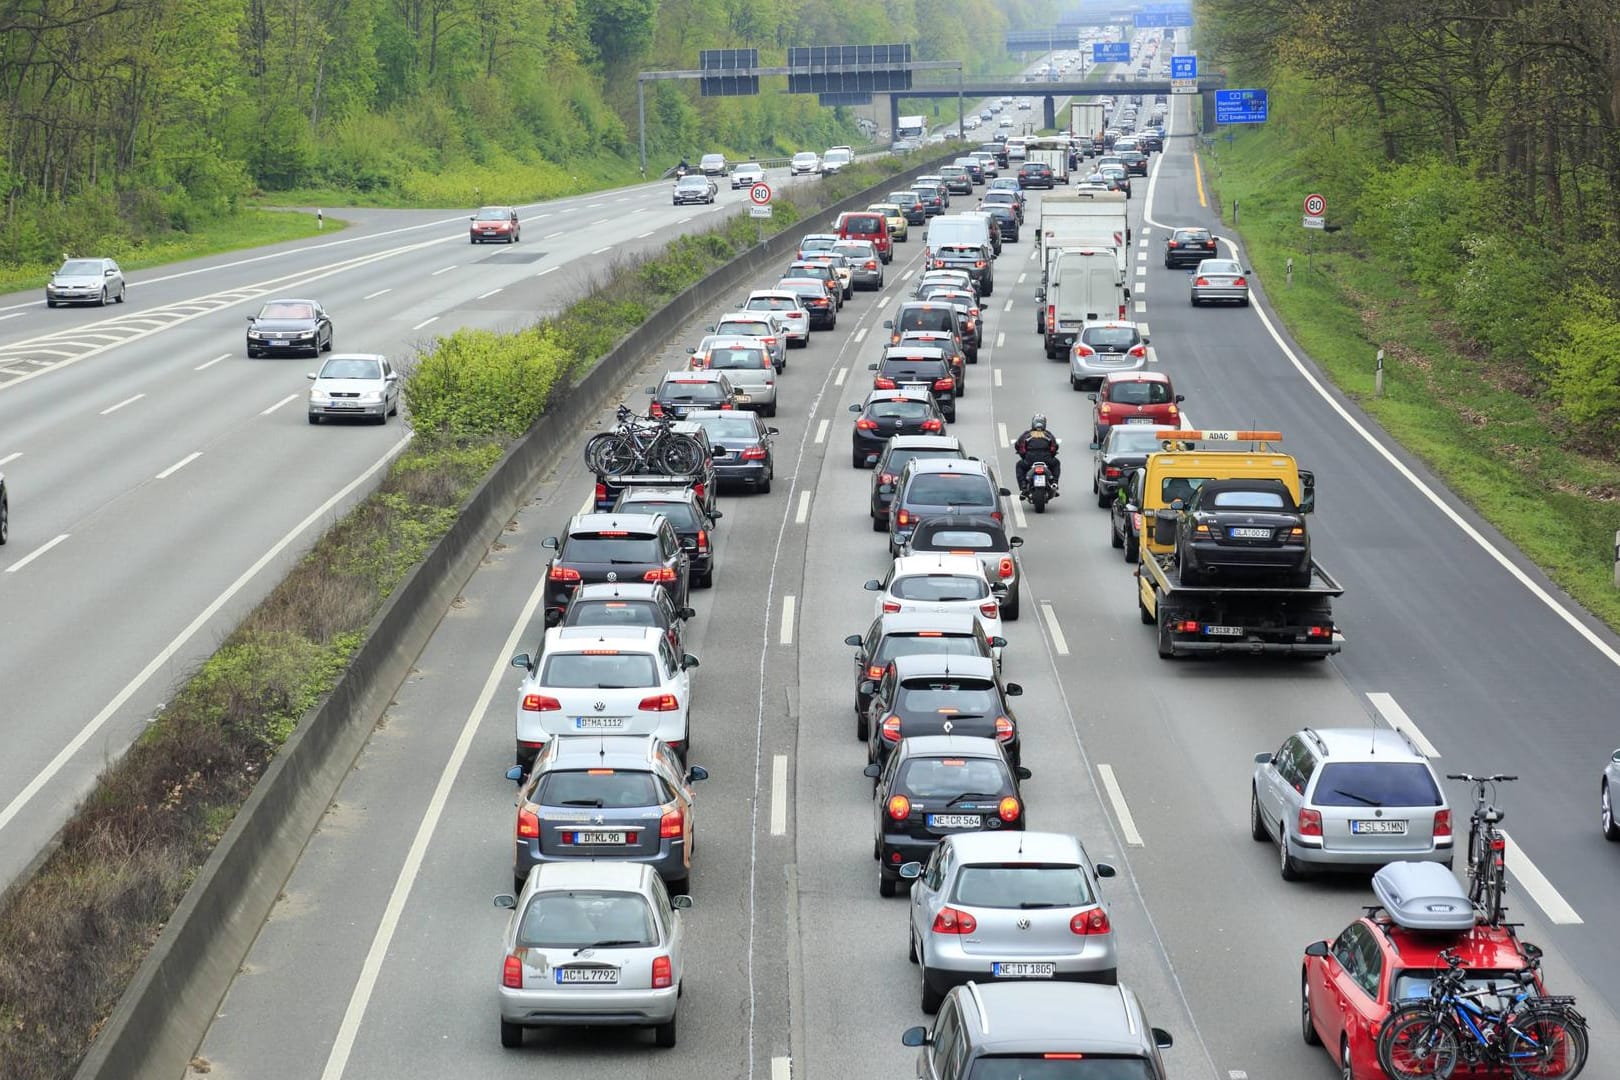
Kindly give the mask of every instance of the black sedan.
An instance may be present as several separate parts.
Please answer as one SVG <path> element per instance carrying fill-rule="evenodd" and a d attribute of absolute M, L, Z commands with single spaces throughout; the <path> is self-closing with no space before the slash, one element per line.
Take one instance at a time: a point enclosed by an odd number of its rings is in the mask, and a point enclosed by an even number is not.
<path fill-rule="evenodd" d="M 800 297 L 808 317 L 810 330 L 832 329 L 836 327 L 837 309 L 835 300 L 822 279 L 791 276 L 782 278 L 776 285 L 777 289 L 793 292 Z"/>
<path fill-rule="evenodd" d="M 859 469 L 872 467 L 881 455 L 888 438 L 899 435 L 942 434 L 945 422 L 944 417 L 928 391 L 920 389 L 908 390 L 875 390 L 869 393 L 865 402 L 850 404 L 849 411 L 858 414 L 852 428 L 852 466 Z"/>
<path fill-rule="evenodd" d="M 541 545 L 556 551 L 547 569 L 546 609 L 564 612 L 578 586 L 592 582 L 639 581 L 664 585 L 679 608 L 687 606 L 691 562 L 669 522 L 663 516 L 594 514 L 573 516 L 563 537 L 546 537 Z"/>
<path fill-rule="evenodd" d="M 688 413 L 686 419 L 703 427 L 712 449 L 713 465 L 718 482 L 739 485 L 757 493 L 770 493 L 774 471 L 773 437 L 779 433 L 776 427 L 766 426 L 757 413 L 750 411 L 701 410 Z"/>
<path fill-rule="evenodd" d="M 845 637 L 845 643 L 855 648 L 855 708 L 857 740 L 864 743 L 869 739 L 868 708 L 872 693 L 862 687 L 874 687 L 891 660 L 907 655 L 931 655 L 993 658 L 992 649 L 1005 647 L 1005 638 L 986 636 L 982 622 L 973 614 L 954 612 L 903 612 L 878 615 L 864 636 L 856 634 Z"/>
<path fill-rule="evenodd" d="M 1019 167 L 1018 174 L 1018 180 L 1021 187 L 1026 189 L 1036 187 L 1040 187 L 1050 190 L 1055 187 L 1055 178 L 1049 165 L 1043 162 L 1026 162 Z"/>
<path fill-rule="evenodd" d="M 869 764 L 865 772 L 874 779 L 874 854 L 879 862 L 879 893 L 888 898 L 900 892 L 899 868 L 910 861 L 926 861 L 941 838 L 963 832 L 1025 829 L 1025 817 L 1019 782 L 1030 777 L 1030 770 L 1010 763 L 996 744 L 984 739 L 949 735 L 908 738 L 884 765 Z"/>
<path fill-rule="evenodd" d="M 1004 243 L 1016 243 L 1021 235 L 1016 205 L 1008 201 L 986 202 L 981 207 L 996 220 Z"/>
<path fill-rule="evenodd" d="M 1018 683 L 1002 685 L 994 659 L 911 655 L 891 660 L 881 676 L 867 692 L 871 695 L 867 710 L 869 761 L 883 764 L 904 739 L 922 735 L 953 734 L 992 739 L 1003 746 L 1013 764 L 1018 764 L 1021 754 L 1018 727 L 1007 700 L 1023 693 Z"/>
<path fill-rule="evenodd" d="M 943 435 L 894 436 L 887 441 L 879 458 L 874 467 L 869 500 L 869 511 L 874 532 L 887 532 L 889 511 L 898 478 L 906 463 L 916 458 L 945 458 L 964 461 L 967 457 L 956 437 Z"/>
<path fill-rule="evenodd" d="M 1194 586 L 1212 578 L 1240 577 L 1258 581 L 1275 580 L 1290 587 L 1308 587 L 1312 578 L 1310 545 L 1305 519 L 1288 488 L 1279 481 L 1259 479 L 1208 480 L 1196 490 L 1188 504 L 1177 513 L 1176 550 L 1182 582 Z"/>
<path fill-rule="evenodd" d="M 1174 268 L 1180 266 L 1197 266 L 1202 260 L 1217 257 L 1217 242 L 1207 228 L 1178 228 L 1167 238 L 1164 253 L 1164 268 Z"/>
<path fill-rule="evenodd" d="M 1118 490 L 1132 470 L 1142 467 L 1148 455 L 1161 449 L 1162 440 L 1173 437 L 1177 429 L 1146 425 L 1113 425 L 1101 444 L 1094 446 L 1093 489 L 1098 498 L 1098 506 L 1106 508 L 1113 504 Z"/>
<path fill-rule="evenodd" d="M 279 353 L 316 355 L 333 349 L 333 323 L 323 308 L 317 301 L 305 299 L 278 299 L 267 302 L 258 314 L 247 318 L 246 347 L 249 359 Z"/>

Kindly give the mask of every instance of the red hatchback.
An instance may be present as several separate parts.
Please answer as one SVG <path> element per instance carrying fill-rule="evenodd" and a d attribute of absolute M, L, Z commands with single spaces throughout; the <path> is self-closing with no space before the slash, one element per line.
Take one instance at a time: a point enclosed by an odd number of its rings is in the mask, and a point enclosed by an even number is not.
<path fill-rule="evenodd" d="M 882 262 L 888 264 L 893 258 L 893 243 L 888 230 L 887 218 L 884 214 L 865 211 L 841 213 L 837 223 L 837 233 L 840 239 L 868 240 L 874 245 Z"/>
<path fill-rule="evenodd" d="M 1179 404 L 1185 396 L 1176 394 L 1168 376 L 1157 372 L 1142 371 L 1108 373 L 1104 378 L 1097 392 L 1089 395 L 1093 403 L 1093 442 L 1101 445 L 1112 425 L 1134 423 L 1179 427 L 1181 422 Z"/>

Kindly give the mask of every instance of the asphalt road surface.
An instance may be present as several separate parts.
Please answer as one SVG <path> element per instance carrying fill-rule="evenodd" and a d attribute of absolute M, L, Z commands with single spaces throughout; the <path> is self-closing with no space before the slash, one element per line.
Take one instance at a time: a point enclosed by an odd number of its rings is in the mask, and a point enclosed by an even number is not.
<path fill-rule="evenodd" d="M 1123 873 L 1105 886 L 1121 948 L 1120 975 L 1177 1041 L 1166 1059 L 1174 1078 L 1309 1080 L 1337 1075 L 1324 1052 L 1300 1043 L 1297 992 L 1301 948 L 1338 932 L 1371 898 L 1365 876 L 1281 882 L 1275 849 L 1247 837 L 1250 760 L 1304 724 L 1373 726 L 1400 714 L 1435 746 L 1440 771 L 1514 770 L 1525 778 L 1505 792 L 1513 915 L 1545 950 L 1549 985 L 1579 995 L 1598 1049 L 1590 1075 L 1601 1075 L 1616 1033 L 1620 950 L 1610 928 L 1620 855 L 1597 831 L 1596 779 L 1616 739 L 1612 703 L 1620 686 L 1614 635 L 1597 628 L 1431 477 L 1322 385 L 1265 307 L 1191 310 L 1185 273 L 1161 268 L 1166 227 L 1220 224 L 1200 199 L 1187 137 L 1173 137 L 1131 204 L 1141 250 L 1133 280 L 1159 368 L 1173 376 L 1193 424 L 1275 427 L 1318 479 L 1317 554 L 1348 589 L 1339 611 L 1346 651 L 1325 663 L 1160 660 L 1086 481 L 1089 408 L 1033 334 L 1034 243 L 1009 244 L 997 264 L 984 348 L 952 431 L 1010 478 L 1008 439 L 1039 409 L 1067 444 L 1065 495 L 1042 517 L 1013 512 L 1026 576 L 1022 620 L 1007 625 L 1006 675 L 1027 689 L 1019 703 L 1031 827 L 1075 832 Z M 446 616 L 309 846 L 198 1053 L 216 1076 L 239 1080 L 567 1076 L 840 1080 L 913 1074 L 899 1032 L 922 1021 L 916 970 L 905 958 L 905 901 L 880 899 L 871 858 L 872 804 L 852 721 L 852 660 L 842 638 L 869 625 L 872 598 L 860 586 L 888 563 L 865 512 L 870 473 L 849 468 L 847 405 L 864 397 L 883 319 L 918 267 L 921 236 L 899 247 L 882 293 L 859 293 L 831 330 L 792 354 L 782 383 L 773 493 L 724 498 L 715 589 L 697 593 L 688 649 L 704 661 L 694 680 L 692 761 L 712 771 L 701 789 L 680 1046 L 661 1052 L 639 1031 L 545 1032 L 516 1052 L 497 1043 L 498 937 L 507 916 L 489 901 L 510 887 L 512 709 L 518 678 L 506 660 L 543 633 L 534 608 L 548 553 L 540 545 L 590 498 L 590 480 L 568 454 L 519 515 Z M 625 387 L 631 402 L 655 370 L 679 365 L 705 314 Z M 1179 101 L 1172 132 L 1191 127 Z"/>
<path fill-rule="evenodd" d="M 40 292 L 0 297 L 0 470 L 6 472 L 12 511 L 11 542 L 0 551 L 0 877 L 1 888 L 28 865 L 109 760 L 121 754 L 160 705 L 327 526 L 373 485 L 409 430 L 396 420 L 383 427 L 307 424 L 304 405 L 313 358 L 246 359 L 244 320 L 271 296 L 313 296 L 333 315 L 335 350 L 408 355 L 414 346 L 461 327 L 514 330 L 563 307 L 620 258 L 667 242 L 747 203 L 747 194 L 722 185 L 715 205 L 673 207 L 663 182 L 521 207 L 522 241 L 513 246 L 468 244 L 468 211 L 346 211 L 352 226 L 312 239 L 132 274 L 125 305 L 46 309 Z"/>

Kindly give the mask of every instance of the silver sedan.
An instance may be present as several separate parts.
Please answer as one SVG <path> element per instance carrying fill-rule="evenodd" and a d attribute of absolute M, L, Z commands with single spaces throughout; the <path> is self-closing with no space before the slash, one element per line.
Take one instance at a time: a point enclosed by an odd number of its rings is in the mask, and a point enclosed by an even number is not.
<path fill-rule="evenodd" d="M 318 373 L 310 373 L 308 377 L 312 382 L 308 397 L 308 419 L 311 424 L 317 424 L 327 417 L 356 418 L 363 417 L 385 425 L 388 417 L 399 412 L 399 377 L 386 357 L 379 354 L 339 354 L 328 358 Z"/>
<path fill-rule="evenodd" d="M 1247 307 L 1250 302 L 1247 275 L 1252 272 L 1242 267 L 1239 261 L 1225 259 L 1205 259 L 1198 264 L 1192 275 L 1190 299 L 1194 307 L 1210 302 L 1234 302 Z"/>
<path fill-rule="evenodd" d="M 1620 842 L 1620 823 L 1616 820 L 1614 804 L 1615 800 L 1620 800 L 1620 749 L 1616 749 L 1606 767 L 1601 784 L 1601 825 L 1605 838 L 1612 842 Z M 1 543 L 4 535 L 0 535 Z"/>
<path fill-rule="evenodd" d="M 683 911 L 692 905 L 688 895 L 669 896 L 657 871 L 646 864 L 604 861 L 541 864 L 532 870 L 520 895 L 497 895 L 495 905 L 513 912 L 503 937 L 504 955 L 498 994 L 502 1046 L 521 1047 L 525 1028 L 545 1026 L 652 1026 L 659 1047 L 676 1046 L 676 1015 L 683 971 Z"/>

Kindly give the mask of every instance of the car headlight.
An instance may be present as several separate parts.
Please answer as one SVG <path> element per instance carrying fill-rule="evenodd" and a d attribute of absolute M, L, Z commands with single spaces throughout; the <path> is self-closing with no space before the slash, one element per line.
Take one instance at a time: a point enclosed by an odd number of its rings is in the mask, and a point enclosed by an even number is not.
<path fill-rule="evenodd" d="M 249 330 L 247 333 L 248 338 L 256 340 L 261 338 L 262 336 L 261 332 L 254 330 Z"/>
<path fill-rule="evenodd" d="M 383 395 L 381 391 L 370 391 L 361 393 L 360 400 L 364 403 L 373 404 L 380 403 L 383 399 Z"/>
<path fill-rule="evenodd" d="M 318 389 L 311 389 L 310 394 L 310 400 L 313 402 L 326 402 L 330 400 L 330 395 L 325 391 Z"/>

